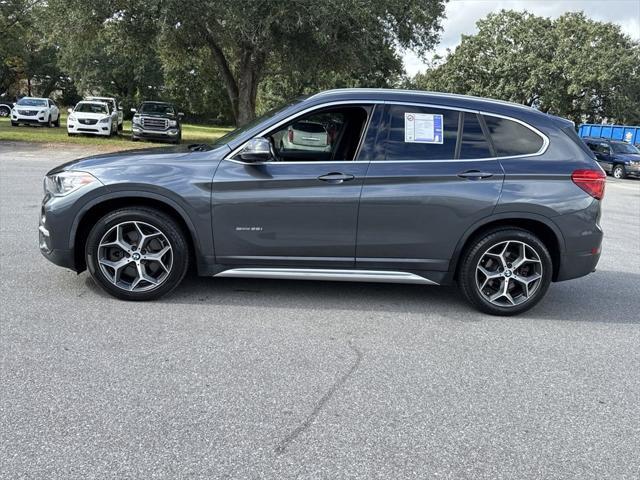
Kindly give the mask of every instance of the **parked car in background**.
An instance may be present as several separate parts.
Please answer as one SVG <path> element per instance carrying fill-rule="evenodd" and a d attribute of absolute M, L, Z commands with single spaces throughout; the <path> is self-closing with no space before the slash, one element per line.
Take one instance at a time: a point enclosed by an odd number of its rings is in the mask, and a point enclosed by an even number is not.
<path fill-rule="evenodd" d="M 588 147 L 593 151 L 599 164 L 604 170 L 615 178 L 621 179 L 629 176 L 640 177 L 640 150 L 635 146 L 625 142 L 619 141 L 615 141 L 602 138 L 582 138 Z"/>
<path fill-rule="evenodd" d="M 134 114 L 132 121 L 132 140 L 148 139 L 163 140 L 178 144 L 181 140 L 181 120 L 185 114 L 177 111 L 176 107 L 171 103 L 155 101 L 145 101 L 137 108 L 130 109 Z"/>
<path fill-rule="evenodd" d="M 80 134 L 90 134 L 104 136 L 118 135 L 118 118 L 117 111 L 113 111 L 111 105 L 105 102 L 95 101 L 81 101 L 76 105 L 74 109 L 69 109 L 69 115 L 67 119 L 67 131 L 69 136 Z"/>
<path fill-rule="evenodd" d="M 117 116 L 117 130 L 122 132 L 123 128 L 124 117 L 123 113 L 122 108 L 119 104 L 116 98 L 112 97 L 107 97 L 89 96 L 84 100 L 102 102 L 109 104 L 111 112 L 116 112 Z"/>
<path fill-rule="evenodd" d="M 1 103 L 0 101 L 0 118 L 5 117 L 9 117 L 14 106 L 14 104 L 12 103 Z"/>
<path fill-rule="evenodd" d="M 328 130 L 322 123 L 314 122 L 298 122 L 288 127 L 287 131 L 283 134 L 280 140 L 280 148 L 286 150 L 331 151 L 331 139 Z"/>
<path fill-rule="evenodd" d="M 79 272 L 87 268 L 99 286 L 115 297 L 130 300 L 152 300 L 170 292 L 182 281 L 191 261 L 202 276 L 361 281 L 445 285 L 457 283 L 464 297 L 477 309 L 497 316 L 523 313 L 543 298 L 551 282 L 581 277 L 594 271 L 599 260 L 603 233 L 599 223 L 606 176 L 587 147 L 576 134 L 572 122 L 520 105 L 474 97 L 413 91 L 348 89 L 324 92 L 291 103 L 225 135 L 209 147 L 124 152 L 75 160 L 47 172 L 39 227 L 41 252 L 52 262 Z M 279 149 L 278 139 L 299 123 L 315 123 L 340 126 L 329 151 Z"/>
<path fill-rule="evenodd" d="M 29 125 L 45 125 L 49 127 L 53 126 L 60 127 L 60 113 L 59 109 L 53 101 L 47 98 L 27 97 L 22 97 L 15 105 L 11 111 L 11 126 L 19 126 L 20 124 Z"/>

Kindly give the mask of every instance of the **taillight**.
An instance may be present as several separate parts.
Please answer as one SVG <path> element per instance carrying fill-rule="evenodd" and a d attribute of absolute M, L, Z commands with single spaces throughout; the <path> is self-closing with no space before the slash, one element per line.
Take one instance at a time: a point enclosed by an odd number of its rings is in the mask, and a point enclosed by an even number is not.
<path fill-rule="evenodd" d="M 293 129 L 290 128 L 288 131 L 288 138 L 289 142 L 293 143 L 294 134 Z"/>
<path fill-rule="evenodd" d="M 597 200 L 601 200 L 604 196 L 606 176 L 602 170 L 588 169 L 580 169 L 573 172 L 571 176 L 573 182 L 579 187 Z"/>

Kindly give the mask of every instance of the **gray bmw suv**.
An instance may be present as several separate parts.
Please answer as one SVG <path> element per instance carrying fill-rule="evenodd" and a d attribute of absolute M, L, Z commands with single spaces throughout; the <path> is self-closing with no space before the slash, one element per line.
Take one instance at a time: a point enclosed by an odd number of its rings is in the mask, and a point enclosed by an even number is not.
<path fill-rule="evenodd" d="M 210 144 L 110 154 L 76 160 L 51 170 L 45 178 L 40 224 L 40 248 L 47 260 L 79 272 L 87 268 L 97 283 L 109 293 L 125 300 L 155 300 L 178 286 L 191 263 L 202 276 L 411 283 L 429 285 L 458 284 L 463 296 L 475 307 L 490 314 L 513 315 L 531 308 L 543 297 L 551 282 L 573 279 L 594 271 L 600 255 L 602 232 L 599 224 L 605 177 L 593 154 L 577 136 L 571 122 L 519 105 L 473 97 L 412 91 L 351 89 L 329 91 L 293 101 Z"/>

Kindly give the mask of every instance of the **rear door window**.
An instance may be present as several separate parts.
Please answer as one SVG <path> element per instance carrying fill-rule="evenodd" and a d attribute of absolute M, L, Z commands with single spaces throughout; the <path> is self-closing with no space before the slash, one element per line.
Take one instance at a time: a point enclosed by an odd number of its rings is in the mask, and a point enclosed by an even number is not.
<path fill-rule="evenodd" d="M 459 159 L 477 159 L 493 157 L 490 145 L 484 133 L 477 114 L 473 113 L 464 113 L 464 118 L 460 154 Z"/>
<path fill-rule="evenodd" d="M 390 105 L 387 116 L 389 125 L 385 142 L 385 160 L 446 160 L 455 158 L 459 119 L 460 112 L 443 109 L 405 105 Z"/>
<path fill-rule="evenodd" d="M 525 155 L 532 155 L 538 153 L 542 148 L 544 143 L 541 137 L 529 128 L 517 122 L 504 118 L 487 115 L 483 115 L 484 120 L 489 131 L 496 152 L 498 157 Z"/>

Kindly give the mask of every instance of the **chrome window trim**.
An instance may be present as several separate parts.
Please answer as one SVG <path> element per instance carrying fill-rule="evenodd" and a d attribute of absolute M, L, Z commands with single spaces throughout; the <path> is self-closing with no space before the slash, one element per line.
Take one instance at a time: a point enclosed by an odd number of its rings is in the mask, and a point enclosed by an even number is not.
<path fill-rule="evenodd" d="M 425 103 L 379 100 L 343 100 L 314 105 L 295 113 L 256 134 L 252 138 L 265 136 L 284 124 L 313 111 L 333 106 L 346 105 L 403 105 L 415 107 L 435 108 L 491 116 L 516 122 L 532 131 L 542 139 L 543 145 L 536 153 L 507 156 L 500 156 L 472 159 L 445 159 L 423 160 L 370 160 L 307 162 L 245 162 L 232 158 L 244 148 L 249 139 L 226 155 L 223 160 L 244 165 L 260 165 L 331 164 L 376 163 L 423 163 L 444 162 L 489 161 L 513 159 L 539 156 L 545 154 L 550 144 L 549 138 L 539 130 L 522 120 L 506 115 L 477 110 Z M 369 117 L 361 142 L 362 142 L 368 129 L 370 121 Z"/>

